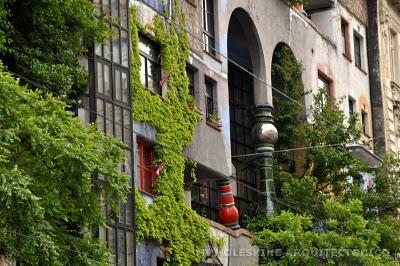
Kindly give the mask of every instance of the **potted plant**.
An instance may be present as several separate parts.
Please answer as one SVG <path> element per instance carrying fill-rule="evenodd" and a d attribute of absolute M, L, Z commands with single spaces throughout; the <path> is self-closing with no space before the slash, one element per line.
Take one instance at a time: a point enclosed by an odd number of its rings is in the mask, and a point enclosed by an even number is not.
<path fill-rule="evenodd" d="M 291 6 L 292 6 L 299 11 L 302 11 L 304 6 L 306 6 L 308 4 L 309 0 L 290 0 L 290 2 Z"/>
<path fill-rule="evenodd" d="M 221 126 L 220 118 L 219 118 L 217 113 L 211 113 L 213 114 L 208 114 L 207 119 L 207 124 L 208 124 L 214 127 L 215 128 L 219 129 Z"/>

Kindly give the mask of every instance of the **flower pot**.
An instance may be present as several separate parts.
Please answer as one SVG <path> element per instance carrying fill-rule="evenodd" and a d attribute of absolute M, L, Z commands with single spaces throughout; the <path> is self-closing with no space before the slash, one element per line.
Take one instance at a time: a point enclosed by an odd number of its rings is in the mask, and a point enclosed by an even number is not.
<path fill-rule="evenodd" d="M 301 2 L 295 2 L 293 5 L 293 6 L 296 10 L 301 11 L 303 10 L 303 3 Z"/>

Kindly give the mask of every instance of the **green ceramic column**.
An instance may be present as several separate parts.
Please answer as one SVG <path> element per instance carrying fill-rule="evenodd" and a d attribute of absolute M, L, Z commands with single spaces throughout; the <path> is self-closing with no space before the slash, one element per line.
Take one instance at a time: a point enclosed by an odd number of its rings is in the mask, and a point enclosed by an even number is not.
<path fill-rule="evenodd" d="M 273 106 L 268 104 L 264 105 L 257 105 L 255 111 L 255 117 L 253 129 L 253 137 L 254 137 L 257 156 L 255 162 L 256 167 L 258 172 L 260 189 L 264 195 L 260 197 L 260 201 L 258 212 L 267 216 L 269 216 L 275 212 L 275 189 L 273 177 L 273 159 L 274 145 L 278 137 L 277 129 L 275 128 L 272 114 Z"/>

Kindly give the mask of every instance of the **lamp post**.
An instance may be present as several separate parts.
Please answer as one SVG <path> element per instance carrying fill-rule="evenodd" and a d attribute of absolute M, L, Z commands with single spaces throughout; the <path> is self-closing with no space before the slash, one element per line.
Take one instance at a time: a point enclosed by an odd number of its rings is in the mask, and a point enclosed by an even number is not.
<path fill-rule="evenodd" d="M 265 105 L 256 105 L 255 114 L 255 119 L 252 131 L 253 131 L 253 135 L 256 145 L 255 151 L 258 155 L 256 160 L 257 162 L 257 168 L 259 179 L 260 189 L 265 195 L 261 198 L 260 207 L 260 213 L 266 215 L 267 217 L 271 215 L 275 212 L 275 207 L 274 200 L 276 196 L 273 175 L 273 159 L 274 145 L 278 137 L 278 132 L 274 124 L 272 113 L 273 107 L 272 105 L 267 104 Z"/>

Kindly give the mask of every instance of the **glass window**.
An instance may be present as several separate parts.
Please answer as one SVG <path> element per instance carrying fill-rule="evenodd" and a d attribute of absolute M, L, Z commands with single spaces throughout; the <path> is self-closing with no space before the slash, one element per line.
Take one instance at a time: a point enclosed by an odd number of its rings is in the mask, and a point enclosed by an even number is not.
<path fill-rule="evenodd" d="M 361 68 L 362 64 L 361 47 L 361 38 L 356 34 L 354 34 L 354 49 L 355 65 Z"/>
<path fill-rule="evenodd" d="M 148 39 L 142 35 L 139 35 L 139 45 L 141 60 L 141 66 L 140 77 L 143 85 L 150 90 L 157 94 L 161 95 L 161 89 L 159 84 L 161 77 L 161 69 L 160 60 L 159 47 Z"/>
<path fill-rule="evenodd" d="M 391 75 L 391 79 L 393 82 L 397 82 L 397 70 L 398 72 L 397 51 L 398 47 L 397 42 L 397 33 L 391 30 L 390 33 L 390 57 Z"/>
<path fill-rule="evenodd" d="M 206 78 L 205 82 L 206 92 L 205 96 L 206 100 L 206 114 L 207 118 L 215 118 L 216 114 L 217 115 L 216 111 L 214 107 L 215 102 L 214 95 L 214 82 Z"/>
<path fill-rule="evenodd" d="M 128 12 L 128 6 L 129 0 L 112 0 L 102 1 L 96 0 L 96 3 L 101 6 L 102 11 L 112 16 L 109 26 L 116 33 L 105 44 L 95 45 L 95 56 L 90 61 L 94 69 L 93 85 L 92 88 L 95 99 L 89 102 L 91 110 L 96 111 L 91 113 L 91 122 L 96 122 L 98 130 L 106 134 L 114 136 L 124 141 L 126 152 L 125 163 L 117 169 L 124 172 L 131 177 L 131 186 L 133 185 L 132 176 L 132 128 L 131 107 L 129 81 L 130 77 L 129 64 L 129 35 L 127 30 Z M 111 252 L 110 265 L 132 265 L 136 248 L 133 240 L 134 232 L 134 225 L 133 220 L 134 210 L 133 193 L 128 193 L 127 203 L 121 203 L 121 210 L 118 219 L 116 219 L 105 228 L 99 228 L 98 236 L 106 241 Z M 98 182 L 102 185 L 105 181 L 104 177 L 98 176 Z M 109 215 L 109 206 L 104 205 L 105 215 Z"/>
<path fill-rule="evenodd" d="M 195 97 L 194 82 L 194 75 L 195 75 L 194 71 L 191 67 L 187 67 L 186 69 L 186 73 L 188 78 L 189 85 L 188 83 L 189 92 L 191 96 Z"/>
<path fill-rule="evenodd" d="M 215 55 L 215 43 L 214 22 L 214 11 L 213 0 L 203 0 L 203 41 L 205 42 L 205 46 L 204 48 L 206 52 L 213 54 L 211 55 Z"/>
<path fill-rule="evenodd" d="M 138 138 L 137 145 L 138 143 L 139 157 L 140 183 L 140 189 L 145 192 L 151 195 L 155 194 L 154 186 L 156 177 L 156 171 L 154 163 L 155 157 L 155 151 L 153 145 Z"/>
<path fill-rule="evenodd" d="M 321 105 L 324 106 L 327 104 L 329 96 L 330 96 L 330 81 L 329 81 L 325 78 L 320 75 L 318 77 L 318 88 L 319 92 L 322 91 L 322 97 L 321 101 L 322 101 Z"/>
<path fill-rule="evenodd" d="M 161 13 L 169 15 L 170 11 L 170 0 L 140 0 L 145 3 L 157 11 Z"/>
<path fill-rule="evenodd" d="M 356 111 L 356 101 L 354 99 L 349 96 L 348 99 L 349 111 L 349 115 L 353 115 Z"/>
<path fill-rule="evenodd" d="M 348 46 L 349 46 L 349 42 L 348 37 L 349 39 L 348 31 L 349 25 L 347 21 L 342 18 L 341 21 L 341 30 L 340 45 L 342 52 L 345 55 L 349 58 L 350 58 L 350 50 Z"/>
<path fill-rule="evenodd" d="M 362 110 L 361 113 L 361 118 L 363 134 L 367 136 L 369 136 L 369 130 L 368 117 L 368 113 L 364 110 Z"/>

